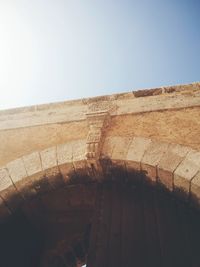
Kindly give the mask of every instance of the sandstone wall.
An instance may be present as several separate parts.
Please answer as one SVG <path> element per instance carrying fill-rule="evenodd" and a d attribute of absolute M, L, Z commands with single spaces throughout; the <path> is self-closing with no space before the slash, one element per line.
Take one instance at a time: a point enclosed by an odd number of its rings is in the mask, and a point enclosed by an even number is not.
<path fill-rule="evenodd" d="M 52 146 L 74 140 L 86 138 L 88 131 L 88 127 L 86 119 L 86 114 L 91 111 L 109 108 L 111 116 L 110 124 L 106 132 L 106 136 L 121 136 L 130 137 L 137 136 L 146 137 L 157 140 L 189 146 L 198 150 L 200 149 L 200 83 L 196 83 L 188 85 L 165 87 L 149 90 L 140 90 L 140 91 L 101 97 L 44 105 L 0 111 L 0 167 L 6 164 L 10 161 L 34 151 L 39 151 Z"/>

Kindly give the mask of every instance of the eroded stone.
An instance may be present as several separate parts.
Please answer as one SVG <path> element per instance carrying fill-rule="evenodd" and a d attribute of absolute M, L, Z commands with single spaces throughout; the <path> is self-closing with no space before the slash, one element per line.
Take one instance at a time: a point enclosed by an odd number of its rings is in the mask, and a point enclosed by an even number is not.
<path fill-rule="evenodd" d="M 157 174 L 157 170 L 156 168 L 161 158 L 166 151 L 168 147 L 168 145 L 169 144 L 160 142 L 152 141 L 145 152 L 143 158 L 142 156 L 141 164 L 141 168 L 151 180 L 151 181 L 156 182 Z"/>
<path fill-rule="evenodd" d="M 128 152 L 126 158 L 126 165 L 128 169 L 132 169 L 135 170 L 140 171 L 141 167 L 140 169 L 141 160 L 146 150 L 150 144 L 151 143 L 151 139 L 149 139 L 141 137 L 134 137 L 129 147 Z"/>
<path fill-rule="evenodd" d="M 193 177 L 197 174 L 200 169 L 200 152 L 198 152 L 193 150 L 189 152 L 181 163 L 177 168 L 175 171 L 174 176 L 174 187 L 175 191 L 180 192 L 186 198 L 188 197 L 189 193 L 190 183 Z"/>
<path fill-rule="evenodd" d="M 158 181 L 164 185 L 165 187 L 171 191 L 173 190 L 173 173 L 177 167 L 181 162 L 189 151 L 190 149 L 187 147 L 175 144 L 170 144 L 166 152 L 162 157 L 157 167 L 158 175 Z"/>

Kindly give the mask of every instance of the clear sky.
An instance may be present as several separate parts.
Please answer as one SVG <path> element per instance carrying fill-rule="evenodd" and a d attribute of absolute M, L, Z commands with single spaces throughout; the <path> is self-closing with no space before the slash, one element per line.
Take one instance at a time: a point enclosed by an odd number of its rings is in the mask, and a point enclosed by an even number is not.
<path fill-rule="evenodd" d="M 166 85 L 195 82 L 200 80 L 200 0 L 55 0 L 0 0 L 0 109 L 72 99 L 134 90 L 136 89 L 156 87 Z"/>

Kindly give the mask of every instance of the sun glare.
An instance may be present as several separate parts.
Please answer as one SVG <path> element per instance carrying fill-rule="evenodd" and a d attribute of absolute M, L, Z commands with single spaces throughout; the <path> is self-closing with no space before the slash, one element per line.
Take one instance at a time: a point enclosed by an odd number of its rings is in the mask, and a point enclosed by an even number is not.
<path fill-rule="evenodd" d="M 32 35 L 32 31 L 29 29 L 29 25 L 23 21 L 23 14 L 19 14 L 16 9 L 14 5 L 10 5 L 4 1 L 1 4 L 0 13 L 0 75 L 1 73 L 0 82 L 1 97 L 0 102 L 0 109 L 4 107 L 8 102 L 10 106 L 14 105 L 16 96 L 20 97 L 19 96 L 19 91 L 22 97 L 28 87 L 28 81 L 30 81 L 30 76 L 34 62 L 34 39 Z"/>

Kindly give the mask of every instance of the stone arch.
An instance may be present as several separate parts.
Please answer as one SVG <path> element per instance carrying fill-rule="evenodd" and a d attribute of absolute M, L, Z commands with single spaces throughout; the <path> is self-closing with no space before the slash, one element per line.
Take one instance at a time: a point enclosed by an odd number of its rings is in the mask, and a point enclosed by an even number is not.
<path fill-rule="evenodd" d="M 87 157 L 87 145 L 85 139 L 73 141 L 29 154 L 10 162 L 5 166 L 0 169 L 0 211 L 1 219 L 11 214 L 22 202 L 43 192 L 47 192 L 69 183 L 84 183 L 87 181 L 101 181 L 106 176 L 110 169 L 117 166 L 123 168 L 125 172 L 135 171 L 144 173 L 147 180 L 150 184 L 162 186 L 169 191 L 191 203 L 199 206 L 200 202 L 200 152 L 185 146 L 156 141 L 149 138 L 137 137 L 135 136 L 131 138 L 118 136 L 106 137 L 98 156 L 91 159 Z"/>

